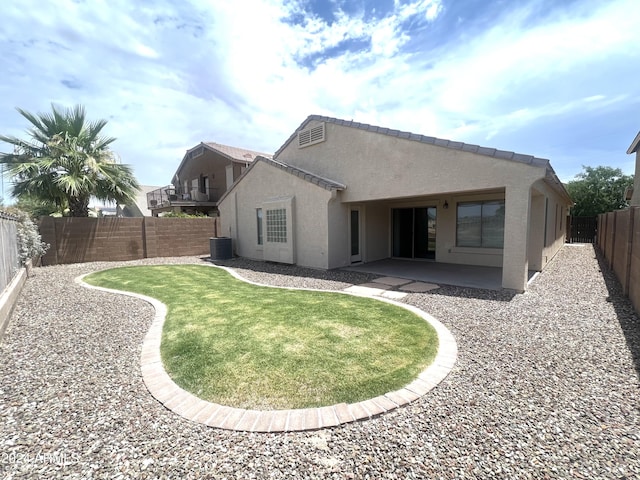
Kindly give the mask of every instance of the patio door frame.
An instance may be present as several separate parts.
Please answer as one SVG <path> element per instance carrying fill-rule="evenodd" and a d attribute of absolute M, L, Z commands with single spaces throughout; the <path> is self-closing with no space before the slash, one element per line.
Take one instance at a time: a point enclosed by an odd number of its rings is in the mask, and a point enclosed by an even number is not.
<path fill-rule="evenodd" d="M 362 208 L 359 206 L 351 206 L 349 209 L 349 241 L 350 263 L 357 263 L 362 262 L 362 249 L 363 245 L 362 224 L 363 224 L 362 217 Z"/>

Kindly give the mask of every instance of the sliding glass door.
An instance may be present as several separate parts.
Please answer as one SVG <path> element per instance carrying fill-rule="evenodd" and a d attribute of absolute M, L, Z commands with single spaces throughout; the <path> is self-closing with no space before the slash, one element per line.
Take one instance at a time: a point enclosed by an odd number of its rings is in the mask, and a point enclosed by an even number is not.
<path fill-rule="evenodd" d="M 394 257 L 409 258 L 435 259 L 436 235 L 436 207 L 417 207 L 415 208 L 403 208 L 393 209 L 392 219 L 393 225 L 392 252 Z"/>

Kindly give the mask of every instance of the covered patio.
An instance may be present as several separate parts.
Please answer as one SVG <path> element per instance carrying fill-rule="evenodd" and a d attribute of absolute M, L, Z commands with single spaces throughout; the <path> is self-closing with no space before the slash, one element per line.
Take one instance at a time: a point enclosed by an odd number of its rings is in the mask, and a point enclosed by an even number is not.
<path fill-rule="evenodd" d="M 502 290 L 502 267 L 496 267 L 478 266 L 415 260 L 393 259 L 384 259 L 362 264 L 358 264 L 343 268 L 343 270 L 384 276 L 401 278 L 441 285 L 446 285 L 493 290 Z M 533 270 L 528 270 L 528 280 L 530 283 L 537 272 Z"/>

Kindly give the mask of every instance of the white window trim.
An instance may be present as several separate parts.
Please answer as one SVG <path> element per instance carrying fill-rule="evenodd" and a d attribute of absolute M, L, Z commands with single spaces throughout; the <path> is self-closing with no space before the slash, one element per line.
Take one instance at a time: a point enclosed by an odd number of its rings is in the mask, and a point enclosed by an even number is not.
<path fill-rule="evenodd" d="M 295 264 L 296 260 L 295 241 L 295 236 L 296 226 L 294 222 L 295 215 L 294 214 L 295 205 L 294 196 L 288 197 L 271 198 L 262 203 L 264 228 L 263 231 L 263 255 L 265 260 L 291 264 Z M 284 209 L 286 217 L 286 225 L 287 235 L 286 242 L 270 242 L 267 233 L 268 226 L 266 220 L 268 210 L 277 210 Z"/>

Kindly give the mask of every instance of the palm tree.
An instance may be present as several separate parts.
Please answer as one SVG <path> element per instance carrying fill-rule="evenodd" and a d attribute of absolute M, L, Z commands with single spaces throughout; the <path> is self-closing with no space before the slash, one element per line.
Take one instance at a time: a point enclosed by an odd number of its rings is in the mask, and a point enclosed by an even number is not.
<path fill-rule="evenodd" d="M 33 200 L 54 203 L 62 210 L 69 208 L 72 217 L 87 217 L 89 200 L 92 196 L 100 200 L 127 203 L 133 199 L 139 187 L 130 166 L 117 163 L 115 154 L 108 148 L 115 138 L 101 136 L 101 132 L 107 123 L 104 119 L 88 123 L 84 107 L 79 105 L 63 111 L 52 104 L 52 112 L 35 115 L 18 108 L 18 112 L 33 125 L 27 130 L 28 139 L 24 140 L 11 136 L 0 135 L 0 140 L 14 146 L 13 153 L 0 153 L 0 163 L 7 165 L 7 173 L 13 180 L 12 195 L 17 198 L 24 196 Z"/>

